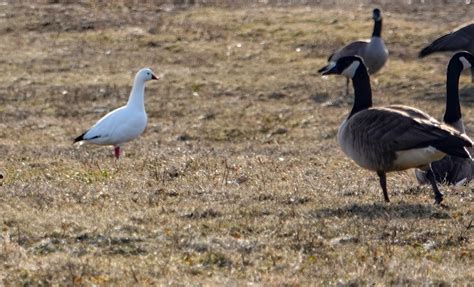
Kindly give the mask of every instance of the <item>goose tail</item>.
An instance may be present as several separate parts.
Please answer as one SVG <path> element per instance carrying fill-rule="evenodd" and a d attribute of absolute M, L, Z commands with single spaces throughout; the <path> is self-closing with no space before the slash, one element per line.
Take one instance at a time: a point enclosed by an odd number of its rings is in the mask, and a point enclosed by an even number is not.
<path fill-rule="evenodd" d="M 436 148 L 449 155 L 468 159 L 472 159 L 472 158 L 467 148 L 472 147 L 473 144 L 470 138 L 463 134 L 461 135 L 448 137 L 441 141 L 435 144 L 435 148 Z"/>
<path fill-rule="evenodd" d="M 87 131 L 81 134 L 81 135 L 74 139 L 74 140 L 73 144 L 79 142 L 83 141 L 84 139 L 85 141 L 84 136 L 87 132 Z"/>

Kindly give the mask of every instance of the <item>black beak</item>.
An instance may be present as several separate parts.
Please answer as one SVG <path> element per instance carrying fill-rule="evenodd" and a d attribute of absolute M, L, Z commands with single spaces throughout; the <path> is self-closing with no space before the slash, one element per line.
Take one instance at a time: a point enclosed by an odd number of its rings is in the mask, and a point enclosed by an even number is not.
<path fill-rule="evenodd" d="M 161 79 L 153 74 L 152 75 L 151 79 L 154 80 L 158 80 Z"/>
<path fill-rule="evenodd" d="M 328 65 L 317 71 L 323 75 L 325 75 L 338 74 L 337 67 L 336 65 Z"/>

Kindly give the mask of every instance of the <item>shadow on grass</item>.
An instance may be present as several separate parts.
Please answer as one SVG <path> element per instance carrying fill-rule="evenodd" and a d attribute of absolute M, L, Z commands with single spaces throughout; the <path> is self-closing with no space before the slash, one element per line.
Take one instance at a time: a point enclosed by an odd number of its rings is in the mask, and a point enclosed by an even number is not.
<path fill-rule="evenodd" d="M 449 214 L 445 211 L 431 204 L 424 205 L 420 204 L 400 203 L 396 204 L 392 203 L 387 204 L 383 203 L 374 203 L 372 204 L 353 204 L 337 208 L 327 208 L 316 210 L 312 213 L 313 218 L 318 218 L 341 217 L 341 218 L 358 216 L 359 217 L 372 219 L 379 218 L 430 218 L 445 219 L 450 218 Z"/>

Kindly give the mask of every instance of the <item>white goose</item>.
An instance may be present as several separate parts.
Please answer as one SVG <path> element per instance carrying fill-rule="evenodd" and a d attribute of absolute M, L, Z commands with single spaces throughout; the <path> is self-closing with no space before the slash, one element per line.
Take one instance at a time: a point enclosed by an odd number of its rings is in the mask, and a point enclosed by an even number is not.
<path fill-rule="evenodd" d="M 442 158 L 447 154 L 463 158 L 471 158 L 465 147 L 472 147 L 472 142 L 467 136 L 448 126 L 439 122 L 427 114 L 415 108 L 400 105 L 383 107 L 372 107 L 372 98 L 369 74 L 361 58 L 357 56 L 341 57 L 333 67 L 323 72 L 323 74 L 341 74 L 352 79 L 355 97 L 352 110 L 339 129 L 337 138 L 343 152 L 352 159 L 360 166 L 366 169 L 377 172 L 379 177 L 385 201 L 389 202 L 386 184 L 386 172 L 399 171 L 411 168 L 421 168 L 427 171 L 426 175 L 432 186 L 437 205 L 442 202 L 443 196 L 438 190 L 435 178 L 429 164 Z"/>
<path fill-rule="evenodd" d="M 127 104 L 108 113 L 98 121 L 89 129 L 74 140 L 74 143 L 79 142 L 83 142 L 100 145 L 114 145 L 115 157 L 118 159 L 121 153 L 121 145 L 134 139 L 142 134 L 147 124 L 147 117 L 144 105 L 144 96 L 145 82 L 152 80 L 158 80 L 159 78 L 155 76 L 151 70 L 147 68 L 143 68 L 137 72 L 134 80 L 132 89 Z"/>

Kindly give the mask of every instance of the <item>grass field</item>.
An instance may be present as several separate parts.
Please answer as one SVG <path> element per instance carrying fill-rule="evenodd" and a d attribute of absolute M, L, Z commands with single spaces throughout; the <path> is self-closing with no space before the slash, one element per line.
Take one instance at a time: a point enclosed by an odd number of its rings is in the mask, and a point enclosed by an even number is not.
<path fill-rule="evenodd" d="M 307 6 L 262 5 L 177 7 L 156 4 L 130 5 L 134 1 L 68 3 L 72 0 L 30 4 L 14 2 L 0 5 L 0 211 L 0 285 L 249 285 L 424 285 L 474 285 L 473 187 L 442 187 L 447 208 L 435 207 L 430 188 L 417 186 L 412 171 L 389 174 L 388 185 L 392 203 L 384 203 L 376 175 L 358 167 L 341 153 L 334 136 L 353 100 L 344 96 L 345 79 L 335 77 L 323 79 L 316 73 L 332 50 L 353 39 L 370 37 L 372 5 L 333 6 L 326 4 Z M 444 109 L 445 71 L 449 55 L 437 55 L 421 60 L 415 58 L 418 50 L 436 36 L 474 17 L 474 5 L 410 5 L 384 4 L 384 37 L 390 53 L 389 63 L 372 80 L 375 105 L 402 103 L 417 106 L 440 119 Z M 149 66 L 163 79 L 147 83 L 145 99 L 149 122 L 143 137 L 124 146 L 125 157 L 115 162 L 111 147 L 73 146 L 71 141 L 108 111 L 126 103 L 135 71 Z M 474 131 L 474 91 L 467 73 L 461 80 L 463 113 L 467 131 Z"/>

